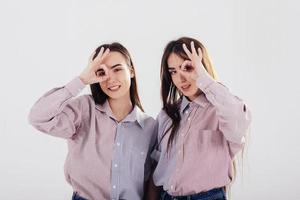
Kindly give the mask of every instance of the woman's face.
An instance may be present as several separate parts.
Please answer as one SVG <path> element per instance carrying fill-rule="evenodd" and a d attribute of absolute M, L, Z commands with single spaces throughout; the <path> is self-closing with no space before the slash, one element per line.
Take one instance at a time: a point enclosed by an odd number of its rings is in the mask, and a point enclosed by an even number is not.
<path fill-rule="evenodd" d="M 110 99 L 111 98 L 114 99 L 118 99 L 123 97 L 127 95 L 130 96 L 130 90 L 131 78 L 135 76 L 134 75 L 132 68 L 128 66 L 124 57 L 121 53 L 112 51 L 105 58 L 102 63 L 102 64 L 106 65 L 107 69 L 108 76 L 107 80 L 104 81 L 100 83 L 100 86 L 104 93 L 108 95 Z"/>
<path fill-rule="evenodd" d="M 174 84 L 180 92 L 191 100 L 193 100 L 200 94 L 200 90 L 196 85 L 196 81 L 186 74 L 188 70 L 189 71 L 189 66 L 185 66 L 187 71 L 183 71 L 181 67 L 183 63 L 185 60 L 174 53 L 171 53 L 167 61 L 168 66 L 168 70 L 172 78 L 172 80 Z M 191 73 L 196 73 L 194 70 L 193 72 L 189 72 Z"/>

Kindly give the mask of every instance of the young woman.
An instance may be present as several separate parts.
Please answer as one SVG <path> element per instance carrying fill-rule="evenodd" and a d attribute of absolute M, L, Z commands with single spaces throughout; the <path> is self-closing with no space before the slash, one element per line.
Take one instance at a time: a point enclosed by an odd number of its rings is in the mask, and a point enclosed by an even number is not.
<path fill-rule="evenodd" d="M 65 164 L 65 176 L 67 181 L 74 189 L 73 200 L 83 200 L 122 199 L 139 200 L 143 198 L 145 186 L 151 171 L 151 162 L 150 155 L 156 139 L 155 120 L 144 113 L 138 95 L 134 66 L 127 49 L 118 43 L 100 45 L 90 59 L 88 65 L 79 76 L 75 78 L 63 87 L 52 89 L 41 97 L 34 105 L 29 115 L 29 121 L 38 130 L 51 135 L 67 139 L 69 152 Z M 90 83 L 92 95 L 84 95 L 76 97 L 81 90 Z"/>
<path fill-rule="evenodd" d="M 161 62 L 161 92 L 163 103 L 163 108 L 157 117 L 158 125 L 158 143 L 157 148 L 153 151 L 152 156 L 157 162 L 156 168 L 153 174 L 153 181 L 156 186 L 162 186 L 163 190 L 160 194 L 160 199 L 165 200 L 174 199 L 189 200 L 219 200 L 226 199 L 225 187 L 231 183 L 234 174 L 233 165 L 234 156 L 244 147 L 245 136 L 250 124 L 250 114 L 249 110 L 242 100 L 230 93 L 228 89 L 223 85 L 215 80 L 216 76 L 215 72 L 204 46 L 198 41 L 194 39 L 185 37 L 178 40 L 169 42 L 166 47 Z"/>

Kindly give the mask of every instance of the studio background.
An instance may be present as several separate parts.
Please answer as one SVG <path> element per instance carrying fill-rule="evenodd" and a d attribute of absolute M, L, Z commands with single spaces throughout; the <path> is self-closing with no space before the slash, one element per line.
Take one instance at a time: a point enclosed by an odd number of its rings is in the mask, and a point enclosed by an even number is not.
<path fill-rule="evenodd" d="M 5 0 L 0 2 L 0 22 L 1 26 L 0 49 L 0 64 L 1 70 L 0 87 L 1 91 L 0 140 L 0 198 L 15 200 L 27 199 L 62 200 L 71 199 L 72 189 L 64 179 L 63 167 L 67 152 L 66 141 L 39 132 L 28 124 L 27 116 L 31 107 L 37 99 L 47 91 L 55 87 L 63 86 L 76 76 L 86 67 L 89 56 L 98 45 L 108 42 L 118 41 L 125 45 L 131 53 L 136 69 L 140 96 L 146 112 L 155 118 L 161 107 L 159 70 L 163 48 L 169 41 L 182 36 L 190 36 L 202 41 L 207 48 L 221 81 L 235 94 L 244 99 L 252 111 L 253 121 L 243 164 L 239 163 L 237 179 L 231 191 L 232 200 L 300 199 L 299 183 L 300 177 L 300 132 L 299 123 L 300 115 L 299 62 L 300 30 L 299 25 L 300 11 L 298 2 L 290 0 L 240 1 L 236 0 L 218 1 L 142 1 L 124 0 L 90 1 L 69 0 L 63 1 Z M 87 87 L 81 94 L 90 92 Z"/>

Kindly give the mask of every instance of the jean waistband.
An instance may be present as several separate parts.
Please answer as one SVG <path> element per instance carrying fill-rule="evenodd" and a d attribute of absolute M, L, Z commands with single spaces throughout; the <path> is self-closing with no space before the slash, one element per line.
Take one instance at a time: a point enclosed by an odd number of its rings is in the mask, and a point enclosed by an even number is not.
<path fill-rule="evenodd" d="M 78 192 L 73 192 L 72 199 L 73 200 L 88 200 L 84 198 L 79 196 L 77 193 Z"/>
<path fill-rule="evenodd" d="M 226 200 L 225 189 L 225 188 L 221 187 L 223 188 L 215 188 L 211 190 L 203 192 L 198 193 L 196 194 L 184 196 L 174 196 L 170 195 L 165 191 L 163 191 L 161 196 L 161 200 L 197 200 L 205 199 L 206 200 L 218 198 L 218 199 L 222 199 Z"/>

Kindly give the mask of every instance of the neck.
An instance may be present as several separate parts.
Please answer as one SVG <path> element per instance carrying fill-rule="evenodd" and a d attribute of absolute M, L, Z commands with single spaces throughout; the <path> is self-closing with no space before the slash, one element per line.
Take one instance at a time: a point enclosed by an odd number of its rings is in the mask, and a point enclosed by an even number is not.
<path fill-rule="evenodd" d="M 203 93 L 199 88 L 196 93 L 197 94 L 195 94 L 191 96 L 187 97 L 190 101 L 193 101 L 199 96 Z"/>
<path fill-rule="evenodd" d="M 129 95 L 125 95 L 124 97 L 117 99 L 113 99 L 109 98 L 108 101 L 114 116 L 115 116 L 117 121 L 119 122 L 123 120 L 132 110 L 133 108 L 131 100 Z"/>

